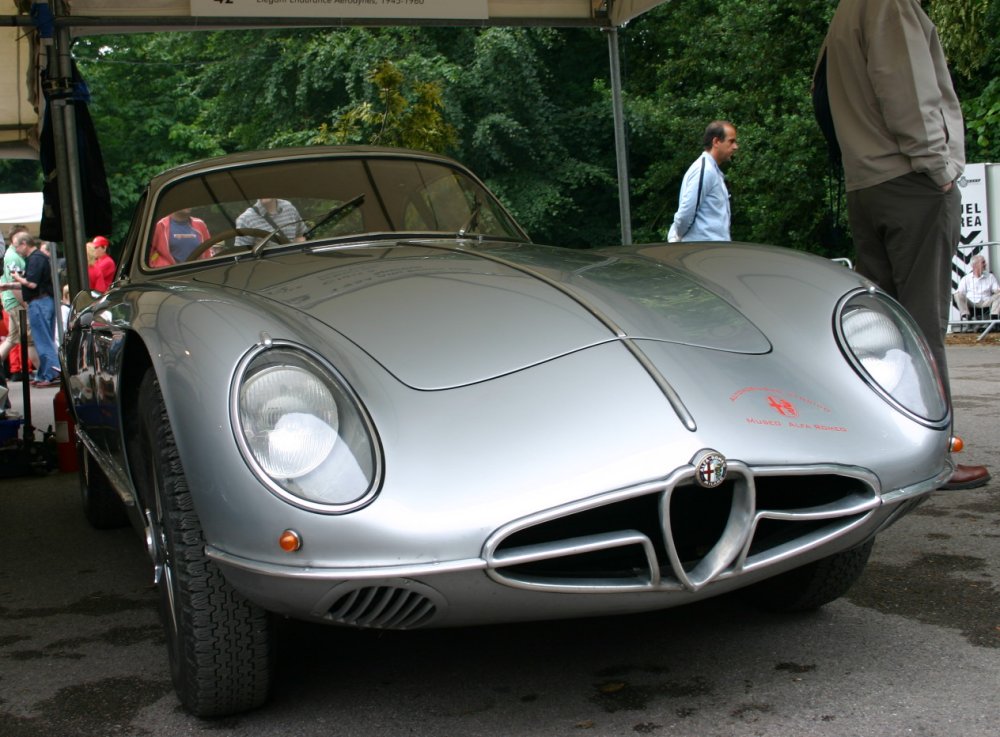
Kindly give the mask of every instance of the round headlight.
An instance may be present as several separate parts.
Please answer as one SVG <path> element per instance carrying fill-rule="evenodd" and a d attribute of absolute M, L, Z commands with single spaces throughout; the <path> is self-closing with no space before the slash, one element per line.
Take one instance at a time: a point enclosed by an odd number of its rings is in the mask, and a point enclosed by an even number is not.
<path fill-rule="evenodd" d="M 270 489 L 297 505 L 323 512 L 341 512 L 356 509 L 371 498 L 379 474 L 380 460 L 372 426 L 356 398 L 339 376 L 313 356 L 289 347 L 273 347 L 248 356 L 242 364 L 234 390 L 234 427 L 237 440 L 250 466 Z"/>
<path fill-rule="evenodd" d="M 898 408 L 926 422 L 937 424 L 947 419 L 948 407 L 943 385 L 926 342 L 913 320 L 897 303 L 881 293 L 864 292 L 855 294 L 844 301 L 841 307 L 838 333 L 845 353 L 859 372 L 877 392 Z"/>
<path fill-rule="evenodd" d="M 315 469 L 329 453 L 337 439 L 338 419 L 337 404 L 330 390 L 317 378 L 303 369 L 293 366 L 275 366 L 258 372 L 246 380 L 240 393 L 240 412 L 245 433 L 252 452 L 266 473 L 277 478 L 298 478 Z"/>

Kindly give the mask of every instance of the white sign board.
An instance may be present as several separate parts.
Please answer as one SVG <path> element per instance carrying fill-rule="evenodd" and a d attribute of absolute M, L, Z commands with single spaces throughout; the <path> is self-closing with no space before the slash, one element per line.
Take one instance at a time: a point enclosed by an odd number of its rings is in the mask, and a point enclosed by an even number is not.
<path fill-rule="evenodd" d="M 986 165 L 982 163 L 967 164 L 963 174 L 958 181 L 962 199 L 961 237 L 960 244 L 964 246 L 980 245 L 988 242 L 989 225 L 988 221 L 987 202 Z"/>
<path fill-rule="evenodd" d="M 488 0 L 190 0 L 191 16 L 243 18 L 258 17 L 268 17 L 396 19 L 488 19 Z"/>
<path fill-rule="evenodd" d="M 966 164 L 965 170 L 958 181 L 962 199 L 961 227 L 960 240 L 957 250 L 952 262 L 952 291 L 956 290 L 962 277 L 971 271 L 970 261 L 975 255 L 982 255 L 987 261 L 987 269 L 989 269 L 989 250 L 986 245 L 989 241 L 988 197 L 987 186 L 986 163 Z M 960 315 L 953 299 L 950 308 L 949 323 L 959 323 Z"/>

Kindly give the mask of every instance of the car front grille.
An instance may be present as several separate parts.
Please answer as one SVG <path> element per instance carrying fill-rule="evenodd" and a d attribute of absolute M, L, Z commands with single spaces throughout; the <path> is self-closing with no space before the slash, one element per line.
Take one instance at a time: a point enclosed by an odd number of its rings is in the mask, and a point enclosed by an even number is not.
<path fill-rule="evenodd" d="M 692 473 L 679 472 L 666 482 L 598 497 L 506 526 L 491 537 L 486 549 L 488 572 L 493 579 L 514 587 L 560 591 L 643 590 L 698 590 L 711 581 L 759 568 L 819 546 L 862 525 L 881 502 L 872 476 L 836 468 L 751 469 L 738 463 L 730 465 L 728 480 L 716 489 L 695 485 Z"/>

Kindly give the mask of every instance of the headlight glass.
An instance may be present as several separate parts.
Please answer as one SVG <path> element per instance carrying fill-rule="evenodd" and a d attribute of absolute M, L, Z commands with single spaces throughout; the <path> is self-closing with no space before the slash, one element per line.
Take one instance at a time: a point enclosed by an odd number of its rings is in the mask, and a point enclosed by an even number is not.
<path fill-rule="evenodd" d="M 239 445 L 250 465 L 269 488 L 297 505 L 323 512 L 351 511 L 368 502 L 374 493 L 381 465 L 373 428 L 361 405 L 342 379 L 316 357 L 292 347 L 271 347 L 246 358 L 239 373 L 233 399 L 234 427 Z"/>
<path fill-rule="evenodd" d="M 839 334 L 845 353 L 859 371 L 880 394 L 900 409 L 926 422 L 939 423 L 947 418 L 948 408 L 943 386 L 926 342 L 913 320 L 898 303 L 878 292 L 863 292 L 851 296 L 842 304 L 839 315 Z"/>

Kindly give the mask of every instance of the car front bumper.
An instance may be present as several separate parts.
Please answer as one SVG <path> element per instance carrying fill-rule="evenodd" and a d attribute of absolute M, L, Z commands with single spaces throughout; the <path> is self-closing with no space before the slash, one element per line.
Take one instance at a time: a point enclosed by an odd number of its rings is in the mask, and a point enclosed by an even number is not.
<path fill-rule="evenodd" d="M 593 497 L 516 520 L 493 531 L 476 555 L 461 559 L 393 565 L 282 565 L 251 560 L 208 546 L 207 553 L 240 592 L 269 611 L 296 618 L 347 626 L 404 629 L 618 614 L 668 608 L 721 594 L 862 544 L 912 509 L 951 475 L 948 464 L 935 477 L 901 489 L 879 491 L 877 477 L 862 469 L 832 465 L 751 468 L 738 462 L 730 467 L 727 484 L 710 490 L 694 484 L 692 468 L 682 468 L 666 479 Z"/>

